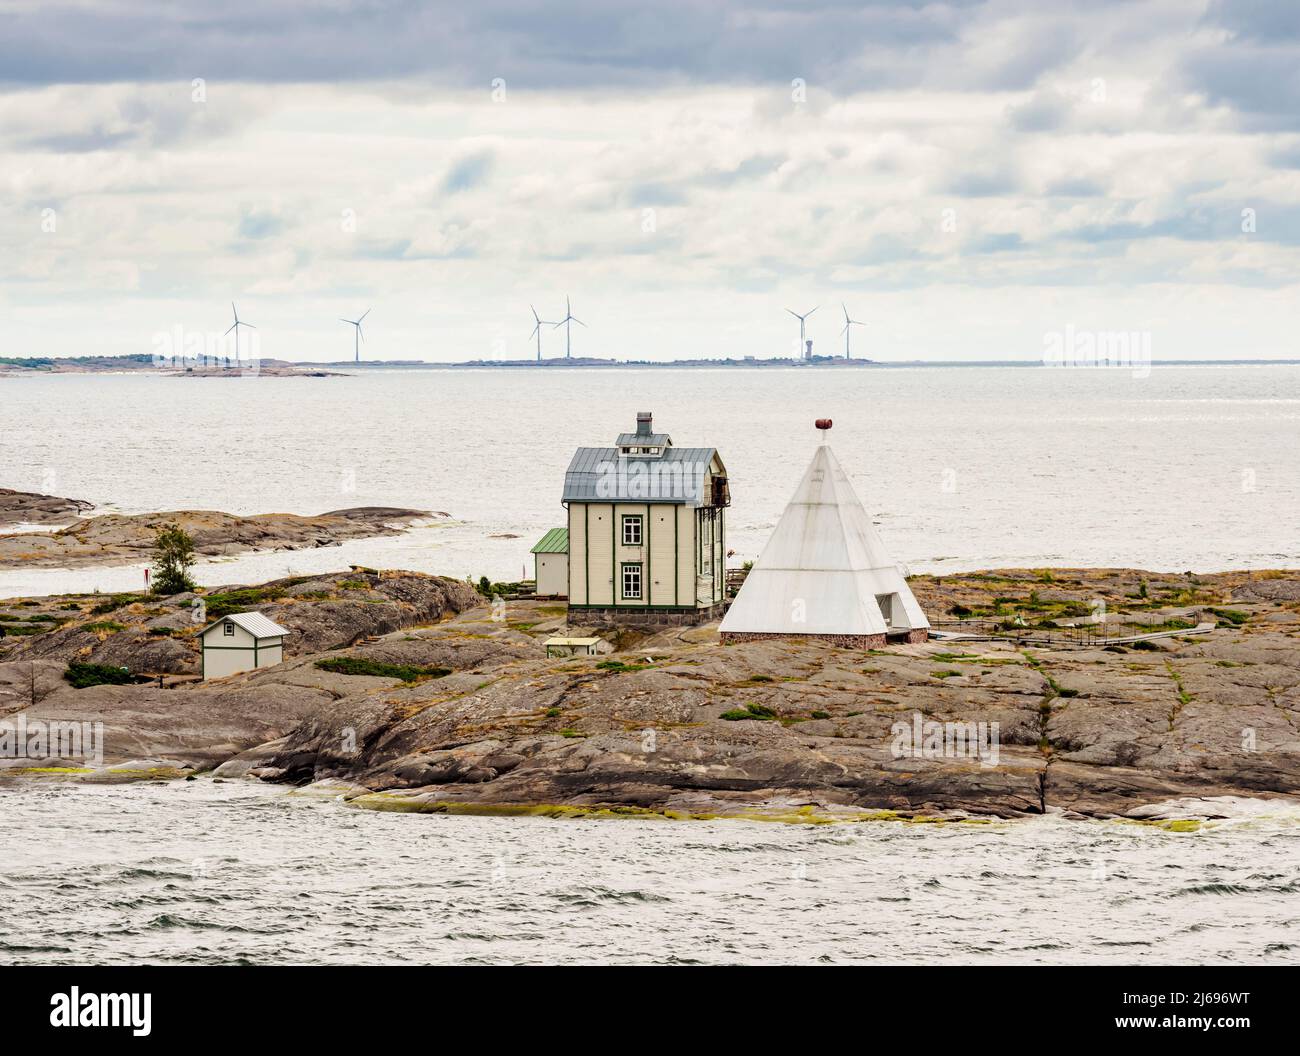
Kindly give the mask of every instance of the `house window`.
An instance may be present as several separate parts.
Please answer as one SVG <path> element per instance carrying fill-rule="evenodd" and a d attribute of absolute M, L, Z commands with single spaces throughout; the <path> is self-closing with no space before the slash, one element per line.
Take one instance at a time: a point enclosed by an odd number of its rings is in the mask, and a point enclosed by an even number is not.
<path fill-rule="evenodd" d="M 622 520 L 623 546 L 640 546 L 642 542 L 642 515 L 625 515 Z"/>
<path fill-rule="evenodd" d="M 234 626 L 232 622 L 227 621 L 223 626 L 223 634 L 226 636 L 234 636 Z"/>
<path fill-rule="evenodd" d="M 622 595 L 625 600 L 639 600 L 642 596 L 642 564 L 623 564 L 622 569 Z"/>

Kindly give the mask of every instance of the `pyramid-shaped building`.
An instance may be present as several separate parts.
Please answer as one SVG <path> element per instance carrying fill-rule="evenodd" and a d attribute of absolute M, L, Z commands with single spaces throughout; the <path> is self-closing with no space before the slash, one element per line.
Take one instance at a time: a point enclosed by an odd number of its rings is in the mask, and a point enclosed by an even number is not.
<path fill-rule="evenodd" d="M 808 636 L 860 648 L 881 647 L 890 639 L 921 643 L 928 638 L 929 624 L 897 565 L 893 562 L 833 452 L 824 443 L 819 446 L 794 495 L 719 627 L 723 642 Z"/>

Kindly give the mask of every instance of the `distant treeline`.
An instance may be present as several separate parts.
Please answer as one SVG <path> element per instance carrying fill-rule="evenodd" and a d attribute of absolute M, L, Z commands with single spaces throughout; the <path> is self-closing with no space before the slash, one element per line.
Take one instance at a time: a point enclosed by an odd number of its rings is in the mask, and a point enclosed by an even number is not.
<path fill-rule="evenodd" d="M 102 365 L 112 365 L 127 362 L 131 363 L 152 364 L 153 358 L 151 354 L 126 354 L 117 356 L 86 356 L 53 358 L 49 357 L 0 357 L 0 364 L 37 369 L 45 367 L 52 367 L 57 364 Z"/>

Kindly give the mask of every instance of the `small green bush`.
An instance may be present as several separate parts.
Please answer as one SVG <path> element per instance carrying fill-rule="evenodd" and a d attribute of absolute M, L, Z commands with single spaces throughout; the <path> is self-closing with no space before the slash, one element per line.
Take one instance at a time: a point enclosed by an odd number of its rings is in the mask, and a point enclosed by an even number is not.
<path fill-rule="evenodd" d="M 414 683 L 427 679 L 444 677 L 452 672 L 446 668 L 391 664 L 358 657 L 333 657 L 317 661 L 315 666 L 320 669 L 340 674 L 395 678 L 405 683 Z"/>
<path fill-rule="evenodd" d="M 0 637 L 7 636 L 28 636 L 42 633 L 49 629 L 41 625 L 34 625 L 23 622 L 8 623 L 0 621 Z"/>
<path fill-rule="evenodd" d="M 772 709 L 751 702 L 746 704 L 744 709 L 733 709 L 722 714 L 721 718 L 728 721 L 753 720 L 760 720 L 764 721 L 776 718 L 776 714 Z"/>
<path fill-rule="evenodd" d="M 90 611 L 90 615 L 102 615 L 125 606 L 145 601 L 148 596 L 135 594 L 117 594 L 109 597 L 93 606 Z"/>
<path fill-rule="evenodd" d="M 63 676 L 74 688 L 80 689 L 102 684 L 119 685 L 134 683 L 135 679 L 126 669 L 118 666 L 73 662 L 67 666 Z"/>
<path fill-rule="evenodd" d="M 125 630 L 125 625 L 115 621 L 108 620 L 104 621 L 99 621 L 87 624 L 82 627 L 83 630 L 94 633 L 104 632 L 109 633 L 116 633 Z"/>
<path fill-rule="evenodd" d="M 239 612 L 280 598 L 284 592 L 280 587 L 257 587 L 210 594 L 203 597 L 207 619 L 214 621 L 232 613 Z"/>
<path fill-rule="evenodd" d="M 648 669 L 652 669 L 653 665 L 643 664 L 628 664 L 622 661 L 616 660 L 606 660 L 600 662 L 595 666 L 599 669 L 606 670 L 618 673 L 634 672 Z"/>

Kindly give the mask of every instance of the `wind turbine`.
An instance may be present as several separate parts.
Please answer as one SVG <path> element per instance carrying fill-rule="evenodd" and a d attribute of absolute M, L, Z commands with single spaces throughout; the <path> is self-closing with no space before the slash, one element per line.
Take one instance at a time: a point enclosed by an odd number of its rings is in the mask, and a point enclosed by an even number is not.
<path fill-rule="evenodd" d="M 239 367 L 239 333 L 238 328 L 243 326 L 256 329 L 255 325 L 241 321 L 238 316 L 234 303 L 232 301 L 232 311 L 234 319 L 232 326 L 224 333 L 227 335 L 233 330 L 235 333 L 235 353 L 236 367 Z"/>
<path fill-rule="evenodd" d="M 554 326 L 559 325 L 549 321 L 541 320 L 534 307 L 529 305 L 535 320 L 535 326 L 534 331 L 530 334 L 530 338 L 535 336 L 537 340 L 537 359 L 540 363 L 542 359 L 541 342 L 540 334 L 542 325 L 550 325 Z"/>
<path fill-rule="evenodd" d="M 846 359 L 851 359 L 850 346 L 850 329 L 852 325 L 865 325 L 864 323 L 851 319 L 845 306 L 842 301 L 842 308 L 844 312 L 845 322 L 844 330 L 840 331 L 844 334 L 846 342 Z"/>
<path fill-rule="evenodd" d="M 819 306 L 815 307 L 802 315 L 789 309 L 785 310 L 790 314 L 796 317 L 800 322 L 800 358 L 806 357 L 805 330 L 805 322 L 806 318 L 815 312 Z"/>
<path fill-rule="evenodd" d="M 354 344 L 354 362 L 359 364 L 359 343 L 363 339 L 361 323 L 372 309 L 368 308 L 358 320 L 350 320 L 340 317 L 340 321 L 347 323 L 355 327 Z"/>
<path fill-rule="evenodd" d="M 571 358 L 570 345 L 570 334 L 571 330 L 570 323 L 576 322 L 585 327 L 587 325 L 572 315 L 569 298 L 566 294 L 566 317 L 554 325 L 554 329 L 561 325 L 566 325 L 566 358 Z"/>

